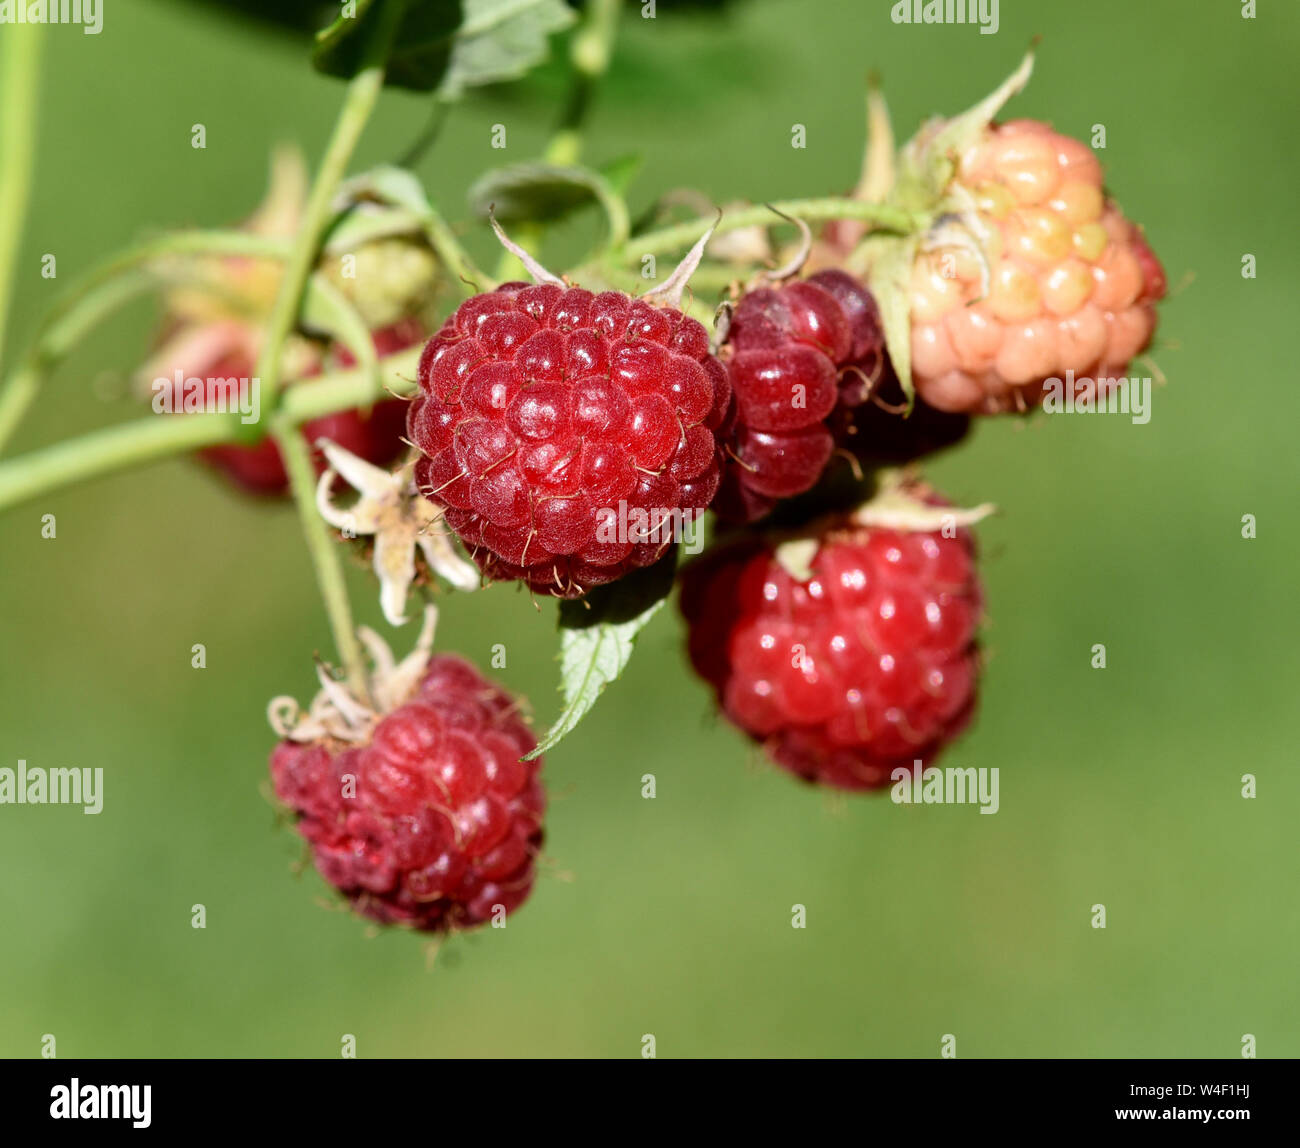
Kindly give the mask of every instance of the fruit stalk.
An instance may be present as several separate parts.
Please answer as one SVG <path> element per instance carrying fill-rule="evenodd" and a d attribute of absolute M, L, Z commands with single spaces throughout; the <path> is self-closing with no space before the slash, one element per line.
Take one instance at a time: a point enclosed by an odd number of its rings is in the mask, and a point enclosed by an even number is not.
<path fill-rule="evenodd" d="M 237 442 L 245 429 L 238 414 L 192 413 L 181 417 L 155 414 L 91 432 L 0 463 L 0 510 L 46 492 L 122 469 L 217 444 Z M 284 392 L 277 417 L 287 425 L 297 425 L 331 413 L 373 403 L 384 395 L 377 393 L 371 376 L 364 370 L 353 368 L 317 376 L 310 387 L 291 387 Z M 379 380 L 383 390 L 406 395 L 412 391 L 419 351 L 417 347 L 379 360 Z"/>
<path fill-rule="evenodd" d="M 256 366 L 256 375 L 261 381 L 264 409 L 274 407 L 280 381 L 280 358 L 286 340 L 297 319 L 306 284 L 315 264 L 324 231 L 332 212 L 332 202 L 352 154 L 375 107 L 383 87 L 384 69 L 378 65 L 361 70 L 350 83 L 344 104 L 313 184 L 268 323 L 266 335 Z M 247 438 L 251 441 L 261 436 L 261 419 L 250 428 Z"/>
<path fill-rule="evenodd" d="M 337 650 L 351 691 L 359 699 L 369 699 L 369 693 L 365 661 L 353 620 L 338 548 L 316 506 L 316 476 L 308 443 L 295 425 L 277 420 L 272 433 L 285 465 L 294 498 Z"/>
<path fill-rule="evenodd" d="M 847 219 L 867 221 L 884 230 L 905 234 L 921 231 L 929 224 L 926 216 L 889 205 L 841 197 L 827 197 L 778 201 L 769 205 L 763 204 L 724 216 L 719 220 L 714 216 L 702 217 L 635 236 L 613 257 L 617 261 L 624 262 L 650 254 L 661 254 L 690 246 L 716 224 L 716 234 L 752 227 L 770 225 L 776 222 L 775 213 L 813 222 Z"/>
<path fill-rule="evenodd" d="M 249 432 L 234 415 L 194 414 L 181 419 L 152 416 L 71 439 L 0 464 L 0 509 L 78 481 L 208 445 L 238 441 Z M 381 396 L 363 370 L 349 369 L 316 376 L 311 387 L 285 389 L 276 416 L 293 425 L 340 410 L 368 404 Z M 809 220 L 864 219 L 893 230 L 910 230 L 924 226 L 924 219 L 911 213 L 841 197 L 776 202 L 773 206 L 784 213 Z M 141 261 L 141 251 L 156 255 L 165 249 L 179 253 L 210 251 L 283 256 L 283 245 L 246 235 L 194 232 L 171 236 L 157 245 L 145 245 L 110 262 L 98 275 Z M 624 259 L 633 247 L 644 254 L 685 247 L 705 234 L 715 220 L 702 218 L 642 235 L 613 257 Z M 396 395 L 411 395 L 418 353 L 408 350 L 379 360 L 380 383 Z M 773 222 L 771 208 L 762 205 L 724 218 L 718 225 L 719 232 Z M 0 418 L 7 402 L 0 397 Z M 599 263 L 592 277 L 600 279 Z M 583 268 L 569 273 L 581 277 Z"/>
<path fill-rule="evenodd" d="M 0 358 L 2 362 L 16 268 L 15 261 L 30 197 L 34 156 L 41 54 L 44 41 L 44 27 L 38 23 L 7 31 L 0 43 L 0 139 L 4 147 L 0 154 Z"/>
<path fill-rule="evenodd" d="M 618 21 L 620 0 L 588 0 L 584 22 L 572 39 L 569 58 L 573 73 L 572 85 L 559 126 L 549 143 L 545 155 L 546 162 L 568 166 L 579 161 L 582 144 L 581 129 L 595 89 L 609 67 Z"/>

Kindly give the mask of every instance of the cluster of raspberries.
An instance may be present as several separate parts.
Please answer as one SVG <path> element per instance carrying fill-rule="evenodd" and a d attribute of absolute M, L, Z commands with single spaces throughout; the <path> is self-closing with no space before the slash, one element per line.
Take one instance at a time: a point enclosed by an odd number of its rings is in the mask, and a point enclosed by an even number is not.
<path fill-rule="evenodd" d="M 860 492 L 863 470 L 912 460 L 963 438 L 974 416 L 1032 409 L 1056 380 L 1098 396 L 1150 342 L 1166 276 L 1138 229 L 1103 194 L 1100 168 L 1089 149 L 1036 122 L 992 126 L 957 158 L 947 212 L 919 247 L 908 284 L 915 397 L 910 410 L 885 347 L 878 303 L 860 280 L 838 267 L 742 294 L 714 352 L 704 326 L 672 305 L 555 282 L 508 283 L 463 302 L 424 347 L 404 432 L 415 452 L 414 482 L 490 581 L 519 581 L 536 593 L 572 599 L 659 561 L 685 522 L 711 508 L 729 535 L 680 575 L 691 660 L 725 717 L 797 777 L 845 790 L 875 789 L 930 763 L 972 720 L 977 692 L 982 595 L 971 533 L 942 497 L 913 479 L 887 478 L 869 502 L 828 512 L 831 462 L 844 455 Z M 362 744 L 284 740 L 271 758 L 276 793 L 295 814 L 321 873 L 364 915 L 437 932 L 476 924 L 522 903 L 532 885 L 544 803 L 530 734 L 505 694 L 456 657 L 437 657 L 414 695 L 381 716 Z M 783 504 L 788 531 L 755 525 Z M 371 416 L 390 427 L 384 403 Z M 268 453 L 267 477 L 283 482 Z"/>

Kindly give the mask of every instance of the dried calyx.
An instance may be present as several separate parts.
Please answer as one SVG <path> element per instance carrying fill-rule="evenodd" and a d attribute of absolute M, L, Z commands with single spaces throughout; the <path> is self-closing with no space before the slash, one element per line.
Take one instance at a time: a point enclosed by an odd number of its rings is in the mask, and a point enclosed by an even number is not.
<path fill-rule="evenodd" d="M 368 699 L 359 698 L 343 683 L 337 680 L 326 665 L 318 661 L 317 674 L 321 687 L 305 713 L 294 698 L 288 695 L 275 697 L 268 705 L 268 720 L 274 732 L 281 738 L 300 743 L 329 742 L 360 744 L 368 741 L 375 727 L 383 717 L 403 704 L 415 691 L 427 668 L 431 654 L 437 617 L 437 608 L 430 604 L 425 610 L 423 624 L 414 650 L 398 663 L 386 641 L 367 627 L 358 627 L 357 634 L 370 656 L 372 664 L 366 683 Z"/>

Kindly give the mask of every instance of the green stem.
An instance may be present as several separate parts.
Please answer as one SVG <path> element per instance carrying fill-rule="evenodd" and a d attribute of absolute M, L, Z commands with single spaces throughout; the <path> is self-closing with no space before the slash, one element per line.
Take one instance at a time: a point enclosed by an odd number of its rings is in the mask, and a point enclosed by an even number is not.
<path fill-rule="evenodd" d="M 570 91 L 560 123 L 551 139 L 544 155 L 546 162 L 561 165 L 571 165 L 579 160 L 582 148 L 582 128 L 596 88 L 609 67 L 618 23 L 620 0 L 587 0 L 583 23 L 571 40 L 569 57 L 573 75 Z"/>
<path fill-rule="evenodd" d="M 496 285 L 493 280 L 480 270 L 462 246 L 443 216 L 430 204 L 425 224 L 426 235 L 435 252 L 455 278 L 463 297 L 468 298 L 481 291 L 492 290 Z"/>
<path fill-rule="evenodd" d="M 366 668 L 361 645 L 356 634 L 338 547 L 316 505 L 317 480 L 309 444 L 296 426 L 276 419 L 273 435 L 284 462 L 336 646 L 348 682 L 354 695 L 363 700 L 368 698 Z"/>
<path fill-rule="evenodd" d="M 382 90 L 384 75 L 383 67 L 376 66 L 363 69 L 350 81 L 346 98 L 312 187 L 271 313 L 255 371 L 262 388 L 265 410 L 274 410 L 280 382 L 280 360 L 285 342 L 297 319 L 307 281 L 316 261 L 324 231 L 332 216 L 332 202 L 352 154 Z"/>
<path fill-rule="evenodd" d="M 153 416 L 102 429 L 0 463 L 0 507 L 8 506 L 77 482 L 186 451 L 235 439 L 240 423 L 237 415 L 196 414 L 176 417 Z"/>
<path fill-rule="evenodd" d="M 282 259 L 288 254 L 288 245 L 282 241 L 234 232 L 214 231 L 168 233 L 125 250 L 91 270 L 61 297 L 42 320 L 22 361 L 7 379 L 0 395 L 0 452 L 35 399 L 48 374 L 84 334 L 115 309 L 134 298 L 156 281 L 139 270 L 142 266 L 165 258 L 213 255 Z"/>
<path fill-rule="evenodd" d="M 248 431 L 234 415 L 194 414 L 178 417 L 157 415 L 87 435 L 0 463 L 0 509 L 45 492 L 138 463 L 221 442 L 237 441 Z M 315 377 L 310 386 L 288 388 L 282 396 L 278 418 L 293 426 L 338 410 L 366 405 L 381 397 L 365 371 L 353 369 Z M 863 218 L 893 230 L 906 231 L 923 225 L 923 217 L 854 200 L 841 198 L 776 203 L 784 213 L 812 220 Z M 628 249 L 648 244 L 648 254 L 690 244 L 706 231 L 712 220 L 702 219 L 648 233 L 629 242 Z M 411 394 L 420 348 L 413 348 L 379 361 L 380 385 L 396 394 Z M 740 212 L 724 220 L 721 230 L 773 222 L 769 208 L 759 207 Z M 598 264 L 593 277 L 602 275 Z"/>
<path fill-rule="evenodd" d="M 5 446 L 51 372 L 88 331 L 121 306 L 144 293 L 154 285 L 154 280 L 146 274 L 134 272 L 109 281 L 86 296 L 80 305 L 50 321 L 8 380 L 0 396 L 0 453 Z"/>
<path fill-rule="evenodd" d="M 0 38 L 0 140 L 4 144 L 0 156 L 0 362 L 3 358 L 6 333 L 16 274 L 15 263 L 30 198 L 34 160 L 40 67 L 44 36 L 43 24 L 24 25 L 21 30 L 10 28 Z"/>
<path fill-rule="evenodd" d="M 613 257 L 619 260 L 637 259 L 648 254 L 660 254 L 690 247 L 716 223 L 716 233 L 722 233 L 754 226 L 768 226 L 784 222 L 772 210 L 809 222 L 820 222 L 839 219 L 853 219 L 867 221 L 882 229 L 907 234 L 920 229 L 926 221 L 923 216 L 893 206 L 839 197 L 779 201 L 749 208 L 721 217 L 702 217 L 635 236 Z"/>
<path fill-rule="evenodd" d="M 154 414 L 77 437 L 0 463 L 0 509 L 84 480 L 211 445 L 238 441 L 246 430 L 238 414 L 199 413 L 180 415 Z M 379 360 L 379 392 L 368 372 L 356 367 L 315 377 L 310 385 L 286 388 L 277 418 L 285 424 L 298 425 L 333 412 L 371 404 L 388 392 L 404 395 L 415 391 L 414 377 L 421 348 L 416 347 Z"/>
<path fill-rule="evenodd" d="M 439 97 L 435 102 L 424 127 L 419 135 L 397 161 L 396 166 L 412 170 L 428 152 L 437 140 L 445 124 L 450 106 Z"/>
<path fill-rule="evenodd" d="M 55 304 L 42 326 L 47 326 L 58 317 L 74 309 L 85 297 L 113 279 L 149 263 L 175 257 L 188 257 L 212 255 L 283 260 L 289 255 L 289 244 L 284 240 L 235 231 L 213 230 L 195 230 L 165 233 L 119 252 L 94 268 L 74 284 Z"/>
<path fill-rule="evenodd" d="M 582 152 L 582 129 L 596 88 L 609 66 L 618 24 L 620 0 L 587 0 L 582 24 L 571 39 L 568 62 L 572 71 L 571 87 L 561 118 L 543 154 L 546 163 L 564 166 L 577 164 Z M 511 239 L 533 254 L 540 253 L 544 230 L 539 224 L 521 224 L 513 226 Z M 507 251 L 502 253 L 496 271 L 497 281 L 528 277 L 518 259 Z"/>

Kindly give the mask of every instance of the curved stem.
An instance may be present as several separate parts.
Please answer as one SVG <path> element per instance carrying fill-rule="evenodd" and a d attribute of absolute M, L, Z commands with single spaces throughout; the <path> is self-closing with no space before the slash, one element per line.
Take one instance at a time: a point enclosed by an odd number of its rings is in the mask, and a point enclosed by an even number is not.
<path fill-rule="evenodd" d="M 419 135 L 396 162 L 396 166 L 408 169 L 414 168 L 436 142 L 446 121 L 450 105 L 442 100 L 436 100 L 427 120 Z"/>
<path fill-rule="evenodd" d="M 265 410 L 273 410 L 280 383 L 280 360 L 285 342 L 297 319 L 306 283 L 316 260 L 324 231 L 331 217 L 332 202 L 352 154 L 382 90 L 384 75 L 383 67 L 375 66 L 362 70 L 350 81 L 344 105 L 312 186 L 270 317 L 255 371 L 263 390 Z"/>
<path fill-rule="evenodd" d="M 492 290 L 496 284 L 474 262 L 465 250 L 442 215 L 430 203 L 425 224 L 425 231 L 431 246 L 456 280 L 463 297 L 467 298 L 481 291 Z"/>
<path fill-rule="evenodd" d="M 0 358 L 2 362 L 16 269 L 15 264 L 31 192 L 41 56 L 45 37 L 43 24 L 31 24 L 17 29 L 8 27 L 0 38 L 0 142 L 3 146 L 0 156 Z"/>
<path fill-rule="evenodd" d="M 163 258 L 218 255 L 276 259 L 286 258 L 289 246 L 283 241 L 235 232 L 215 231 L 192 231 L 166 234 L 127 249 L 92 269 L 61 297 L 41 321 L 32 342 L 21 363 L 9 375 L 0 394 L 0 453 L 34 400 L 47 374 L 87 331 L 118 307 L 154 284 L 154 278 L 140 271 L 141 267 Z"/>
<path fill-rule="evenodd" d="M 846 219 L 864 220 L 882 229 L 906 234 L 920 229 L 927 222 L 923 216 L 897 207 L 842 197 L 776 201 L 769 206 L 759 205 L 726 215 L 719 220 L 714 216 L 704 217 L 633 236 L 614 257 L 622 261 L 639 258 L 648 254 L 660 254 L 690 247 L 716 223 L 716 233 L 722 233 L 748 227 L 773 225 L 782 222 L 773 211 L 812 222 Z"/>
<path fill-rule="evenodd" d="M 154 414 L 77 437 L 0 463 L 0 509 L 60 488 L 127 468 L 212 445 L 237 441 L 245 430 L 238 414 L 194 413 L 182 415 Z M 310 386 L 289 387 L 282 397 L 278 419 L 285 424 L 297 425 L 336 411 L 367 405 L 389 393 L 399 396 L 412 393 L 421 347 L 414 347 L 379 361 L 379 392 L 370 374 L 358 367 L 314 377 Z"/>
<path fill-rule="evenodd" d="M 80 305 L 50 321 L 8 380 L 0 397 L 0 454 L 53 369 L 88 331 L 121 306 L 144 293 L 154 285 L 154 280 L 142 272 L 133 272 L 108 281 L 85 297 Z"/>
<path fill-rule="evenodd" d="M 0 463 L 0 508 L 100 475 L 217 443 L 234 440 L 239 430 L 239 415 L 195 414 L 180 416 L 152 416 L 98 430 Z"/>
<path fill-rule="evenodd" d="M 578 162 L 582 148 L 582 129 L 595 89 L 608 69 L 618 24 L 620 0 L 587 0 L 583 24 L 572 37 L 569 56 L 573 77 L 568 99 L 559 124 L 548 145 L 544 157 L 549 164 L 570 165 Z"/>
<path fill-rule="evenodd" d="M 309 445 L 295 425 L 277 420 L 273 435 L 284 462 L 336 646 L 350 687 L 355 696 L 366 700 L 368 692 L 363 652 L 355 630 L 343 571 L 336 542 L 317 508 L 315 494 L 317 482 Z"/>

